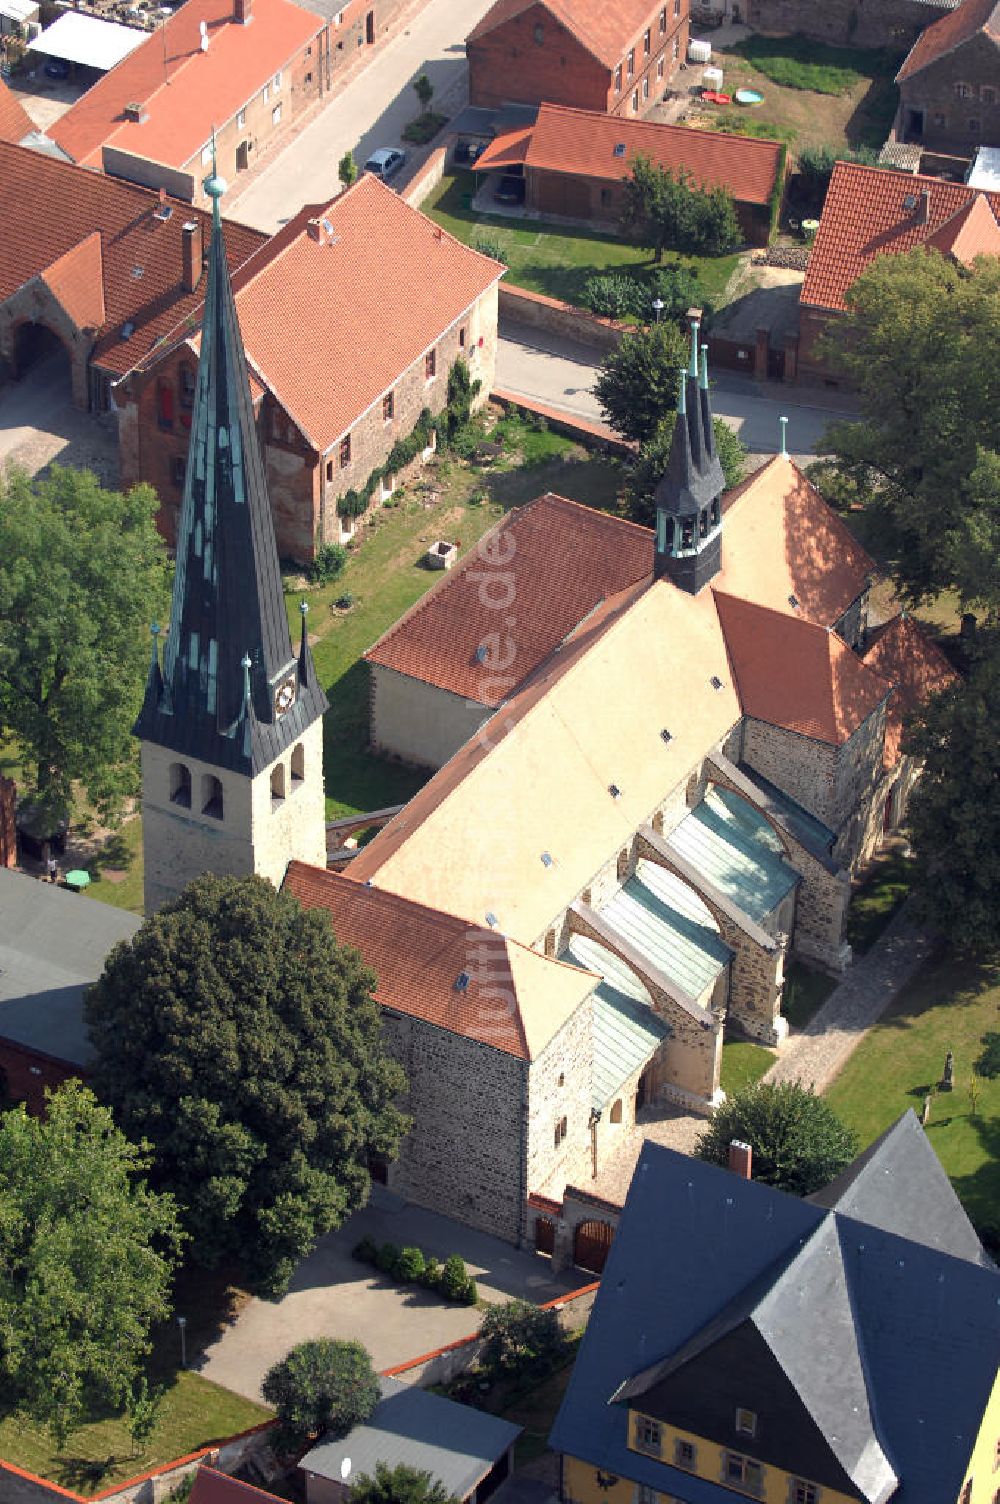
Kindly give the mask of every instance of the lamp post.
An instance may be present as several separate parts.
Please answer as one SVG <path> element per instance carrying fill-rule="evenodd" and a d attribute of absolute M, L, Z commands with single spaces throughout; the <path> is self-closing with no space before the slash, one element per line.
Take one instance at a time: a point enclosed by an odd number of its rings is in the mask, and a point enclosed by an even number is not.
<path fill-rule="evenodd" d="M 177 1323 L 180 1331 L 181 1347 L 181 1360 L 182 1368 L 186 1369 L 187 1365 L 186 1358 L 186 1328 L 187 1320 L 185 1316 L 179 1315 L 177 1318 Z"/>
<path fill-rule="evenodd" d="M 653 300 L 652 305 L 656 324 L 659 324 L 662 312 L 665 305 L 663 300 L 658 296 Z"/>

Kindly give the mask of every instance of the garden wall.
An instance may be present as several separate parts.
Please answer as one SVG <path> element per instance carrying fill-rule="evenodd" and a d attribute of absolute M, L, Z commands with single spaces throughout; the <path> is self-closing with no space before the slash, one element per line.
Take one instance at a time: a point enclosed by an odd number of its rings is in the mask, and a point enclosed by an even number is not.
<path fill-rule="evenodd" d="M 499 286 L 499 320 L 501 335 L 510 333 L 504 323 L 525 326 L 591 346 L 603 353 L 617 349 L 629 327 L 589 313 L 572 305 L 502 282 Z"/>
<path fill-rule="evenodd" d="M 456 139 L 453 134 L 449 134 L 445 139 L 443 144 L 434 149 L 406 186 L 401 191 L 401 195 L 406 203 L 417 209 L 426 198 L 441 182 L 444 176 L 448 155 Z"/>

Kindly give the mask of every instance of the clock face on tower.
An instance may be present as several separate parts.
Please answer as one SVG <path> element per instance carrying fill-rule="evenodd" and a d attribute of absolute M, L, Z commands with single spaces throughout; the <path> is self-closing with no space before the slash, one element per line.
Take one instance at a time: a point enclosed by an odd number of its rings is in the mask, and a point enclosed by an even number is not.
<path fill-rule="evenodd" d="M 296 693 L 296 685 L 294 676 L 289 676 L 276 687 L 274 699 L 275 713 L 280 716 L 286 713 L 294 704 Z"/>

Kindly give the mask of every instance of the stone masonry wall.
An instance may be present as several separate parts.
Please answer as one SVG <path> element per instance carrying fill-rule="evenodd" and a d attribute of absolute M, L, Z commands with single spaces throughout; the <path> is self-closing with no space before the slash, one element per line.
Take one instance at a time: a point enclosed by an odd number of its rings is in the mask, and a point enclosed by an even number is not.
<path fill-rule="evenodd" d="M 869 801 L 874 790 L 883 777 L 883 752 L 887 704 L 883 702 L 836 752 L 833 819 L 826 822 L 838 832 L 850 819 L 863 802 Z"/>
<path fill-rule="evenodd" d="M 835 816 L 837 781 L 836 749 L 825 743 L 746 717 L 744 730 L 743 760 L 821 821 L 835 830 L 838 823 Z"/>
<path fill-rule="evenodd" d="M 826 0 L 822 4 L 815 0 L 749 0 L 745 15 L 754 30 L 783 35 L 799 33 L 821 41 L 866 47 L 887 47 L 903 51 L 911 45 L 925 26 L 947 12 L 948 7 L 935 5 L 927 0 Z"/>
<path fill-rule="evenodd" d="M 588 1182 L 592 1176 L 590 1125 L 593 1070 L 593 1006 L 590 999 L 573 1014 L 528 1068 L 529 1109 L 527 1155 L 527 1194 L 545 1189 L 545 1194 L 558 1199 L 567 1183 Z M 557 1127 L 565 1117 L 567 1128 L 557 1145 Z"/>
<path fill-rule="evenodd" d="M 7 376 L 19 377 L 17 344 L 19 331 L 23 325 L 41 324 L 57 336 L 66 351 L 71 371 L 73 402 L 76 407 L 86 410 L 89 406 L 89 388 L 88 363 L 93 344 L 92 336 L 76 326 L 59 301 L 39 278 L 33 278 L 0 305 L 0 380 Z"/>
<path fill-rule="evenodd" d="M 934 151 L 971 156 L 979 146 L 1000 141 L 1000 48 L 987 37 L 979 32 L 975 37 L 907 79 L 900 86 L 899 129 L 904 139 L 918 141 Z M 923 115 L 923 131 L 915 130 L 914 111 Z"/>

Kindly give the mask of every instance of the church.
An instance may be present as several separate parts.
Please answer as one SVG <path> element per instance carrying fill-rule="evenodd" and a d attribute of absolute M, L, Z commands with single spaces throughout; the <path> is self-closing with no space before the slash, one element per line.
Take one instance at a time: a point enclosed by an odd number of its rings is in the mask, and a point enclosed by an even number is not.
<path fill-rule="evenodd" d="M 329 916 L 338 939 L 356 947 L 375 971 L 388 1044 L 406 1070 L 412 1127 L 397 1162 L 370 1168 L 398 1194 L 519 1244 L 533 1237 L 538 1209 L 595 1184 L 601 1165 L 631 1140 L 641 1109 L 676 1106 L 709 1116 L 718 1103 L 722 1038 L 727 1031 L 780 1047 L 785 963 L 792 953 L 836 973 L 851 963 L 844 926 L 852 874 L 902 818 L 915 771 L 899 748 L 903 711 L 953 677 L 945 660 L 911 620 L 874 621 L 870 600 L 876 566 L 783 450 L 744 484 L 727 492 L 714 440 L 707 359 L 696 318 L 652 531 L 548 494 L 510 513 L 369 651 L 373 746 L 436 772 L 421 790 L 344 868 L 327 870 L 321 728 L 327 703 L 310 655 L 304 605 L 298 646 L 289 631 L 267 488 L 253 421 L 246 363 L 223 248 L 219 205 L 224 186 L 214 174 L 211 257 L 169 627 L 161 650 L 156 626 L 145 698 L 135 729 L 142 749 L 146 913 L 151 913 L 202 872 L 263 875 Z"/>

